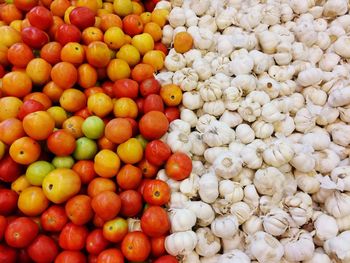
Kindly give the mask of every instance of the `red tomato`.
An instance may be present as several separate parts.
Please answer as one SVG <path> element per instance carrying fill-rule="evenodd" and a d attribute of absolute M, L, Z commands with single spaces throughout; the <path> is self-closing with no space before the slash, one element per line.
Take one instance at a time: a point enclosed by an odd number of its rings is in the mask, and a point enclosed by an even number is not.
<path fill-rule="evenodd" d="M 59 236 L 59 244 L 62 249 L 71 250 L 80 250 L 84 248 L 86 243 L 86 241 L 88 234 L 88 229 L 84 226 L 79 226 L 74 224 L 70 222 L 70 223 L 66 224 L 62 230 L 62 231 Z"/>
<path fill-rule="evenodd" d="M 128 232 L 128 225 L 127 221 L 123 218 L 119 217 L 117 217 L 114 219 L 106 222 L 103 226 L 103 236 L 108 240 L 115 243 L 120 242 L 125 236 Z"/>
<path fill-rule="evenodd" d="M 114 83 L 110 81 L 106 81 L 104 82 L 103 82 L 102 86 L 101 86 L 104 91 L 109 97 L 114 98 L 114 93 L 113 89 Z"/>
<path fill-rule="evenodd" d="M 145 158 L 138 163 L 138 167 L 141 169 L 142 173 L 145 178 L 151 178 L 155 177 L 159 169 L 159 167 L 151 163 Z"/>
<path fill-rule="evenodd" d="M 159 236 L 161 237 L 157 237 L 151 238 L 151 252 L 154 257 L 159 257 L 165 254 L 166 254 L 165 244 L 165 240 L 166 236 Z"/>
<path fill-rule="evenodd" d="M 17 254 L 16 250 L 8 246 L 1 244 L 0 245 L 0 262 L 7 263 L 16 263 L 17 261 Z"/>
<path fill-rule="evenodd" d="M 75 196 L 71 198 L 66 202 L 65 209 L 67 215 L 71 222 L 72 222 L 77 225 L 82 225 L 86 224 L 92 219 L 94 214 L 93 211 L 91 204 L 91 198 L 87 195 L 75 195 Z"/>
<path fill-rule="evenodd" d="M 69 251 L 65 250 L 67 251 L 62 251 L 56 258 L 54 262 L 55 263 L 73 263 L 71 262 L 78 263 L 87 263 L 85 255 L 81 252 L 77 251 Z"/>
<path fill-rule="evenodd" d="M 17 262 L 26 263 L 32 263 L 33 261 L 30 257 L 28 253 L 26 248 L 25 248 L 18 250 L 17 258 Z"/>
<path fill-rule="evenodd" d="M 38 5 L 38 0 L 14 0 L 13 2 L 15 6 L 19 9 L 24 11 L 28 11 L 35 6 Z"/>
<path fill-rule="evenodd" d="M 47 146 L 49 150 L 57 156 L 67 156 L 73 153 L 76 147 L 76 141 L 74 136 L 69 132 L 66 130 L 62 129 L 54 132 L 47 138 Z"/>
<path fill-rule="evenodd" d="M 98 255 L 94 255 L 90 254 L 88 257 L 88 263 L 97 263 Z"/>
<path fill-rule="evenodd" d="M 39 49 L 49 42 L 49 36 L 42 30 L 38 28 L 31 26 L 25 28 L 21 31 L 22 41 L 29 46 L 35 49 Z"/>
<path fill-rule="evenodd" d="M 146 145 L 145 152 L 145 156 L 148 161 L 155 165 L 160 166 L 164 164 L 171 155 L 171 150 L 169 146 L 167 144 L 160 140 L 153 140 Z"/>
<path fill-rule="evenodd" d="M 168 55 L 168 50 L 167 46 L 160 42 L 158 42 L 154 44 L 154 50 L 158 50 L 161 51 L 166 55 Z"/>
<path fill-rule="evenodd" d="M 164 113 L 167 118 L 169 122 L 171 122 L 175 120 L 180 118 L 180 109 L 179 111 L 178 107 L 167 107 L 166 109 L 165 107 Z"/>
<path fill-rule="evenodd" d="M 0 180 L 4 182 L 12 182 L 16 180 L 21 174 L 22 166 L 14 161 L 10 156 L 11 155 L 5 155 L 0 161 Z"/>
<path fill-rule="evenodd" d="M 137 82 L 133 80 L 129 79 L 121 79 L 114 82 L 113 89 L 114 96 L 117 98 L 125 97 L 132 98 L 137 98 L 139 89 L 139 86 Z"/>
<path fill-rule="evenodd" d="M 159 94 L 160 90 L 160 85 L 158 81 L 154 78 L 150 78 L 142 81 L 140 85 L 140 94 L 144 97 L 145 97 L 152 94 Z"/>
<path fill-rule="evenodd" d="M 119 171 L 117 175 L 117 182 L 120 188 L 127 190 L 137 189 L 142 180 L 142 173 L 141 169 L 135 166 L 130 164 L 125 164 Z"/>
<path fill-rule="evenodd" d="M 5 237 L 6 243 L 12 247 L 17 248 L 22 248 L 27 246 L 34 240 L 37 235 L 39 231 L 39 226 L 32 219 L 25 217 L 19 217 L 8 223 L 8 225 L 5 231 Z"/>
<path fill-rule="evenodd" d="M 125 16 L 123 19 L 123 31 L 130 36 L 134 36 L 143 32 L 143 24 L 141 19 L 139 15 L 133 14 L 132 14 Z"/>
<path fill-rule="evenodd" d="M 97 263 L 124 263 L 124 257 L 120 250 L 115 248 L 110 248 L 103 251 L 99 254 L 97 259 Z"/>
<path fill-rule="evenodd" d="M 35 100 L 31 99 L 29 99 L 22 104 L 19 110 L 17 117 L 18 119 L 23 120 L 24 117 L 30 113 L 38 111 L 42 111 L 45 110 L 45 106 L 41 103 Z"/>
<path fill-rule="evenodd" d="M 33 8 L 28 12 L 27 17 L 31 25 L 45 31 L 50 28 L 53 24 L 53 16 L 51 12 L 46 8 L 42 6 L 37 6 Z"/>
<path fill-rule="evenodd" d="M 152 140 L 161 138 L 166 132 L 168 130 L 169 124 L 168 120 L 164 114 L 164 113 L 157 111 L 151 111 L 142 116 L 142 117 L 139 122 L 139 126 L 140 132 L 143 137 L 148 140 Z"/>
<path fill-rule="evenodd" d="M 29 246 L 27 249 L 27 251 L 31 259 L 36 262 L 45 263 L 49 263 L 53 262 L 56 257 L 58 253 L 58 247 L 54 240 L 51 238 L 45 235 L 38 235 L 34 240 Z"/>
<path fill-rule="evenodd" d="M 162 256 L 153 262 L 154 263 L 178 263 L 178 259 L 177 261 L 176 257 L 169 255 L 164 255 L 166 256 Z"/>
<path fill-rule="evenodd" d="M 143 203 L 142 202 L 142 197 L 140 193 L 134 190 L 127 190 L 120 193 L 121 203 L 121 209 L 120 214 L 127 217 L 131 217 L 135 216 L 141 211 Z"/>
<path fill-rule="evenodd" d="M 58 205 L 54 205 L 50 207 L 41 215 L 41 216 L 40 220 L 42 228 L 46 231 L 53 232 L 57 232 L 61 231 L 68 221 L 68 217 L 67 216 L 64 207 Z"/>
<path fill-rule="evenodd" d="M 90 9 L 86 7 L 80 6 L 82 7 L 77 7 L 72 10 L 69 15 L 70 22 L 81 30 L 84 30 L 85 28 L 94 26 L 95 22 L 95 13 Z"/>
<path fill-rule="evenodd" d="M 165 169 L 168 176 L 174 180 L 182 180 L 188 177 L 190 174 L 192 170 L 192 162 L 190 158 L 185 153 L 177 152 L 172 155 L 171 155 L 166 163 Z"/>
<path fill-rule="evenodd" d="M 138 192 L 142 195 L 143 195 L 144 188 L 147 183 L 153 179 L 149 179 L 145 178 L 145 180 L 144 178 L 138 188 Z"/>
<path fill-rule="evenodd" d="M 74 25 L 70 24 L 61 24 L 57 29 L 55 39 L 56 37 L 56 41 L 57 41 L 63 46 L 68 43 L 71 42 L 80 42 L 81 37 L 81 33 L 79 29 Z"/>
<path fill-rule="evenodd" d="M 164 112 L 164 103 L 161 96 L 157 94 L 150 94 L 145 98 L 143 106 L 143 112 L 146 113 L 151 111 L 155 111 Z"/>
<path fill-rule="evenodd" d="M 124 118 L 129 121 L 132 127 L 132 136 L 135 137 L 138 133 L 139 129 L 138 131 L 138 124 L 136 120 L 131 118 Z"/>
<path fill-rule="evenodd" d="M 0 189 L 0 215 L 9 215 L 12 213 L 17 209 L 17 205 L 18 195 L 15 191 L 8 189 Z"/>
<path fill-rule="evenodd" d="M 113 191 L 104 191 L 94 196 L 91 202 L 91 204 L 92 208 L 97 215 L 102 219 L 106 221 L 112 219 L 117 216 L 121 208 L 121 200 L 120 196 Z"/>
<path fill-rule="evenodd" d="M 105 249 L 106 249 L 110 242 L 106 239 L 104 238 L 102 229 L 96 229 L 89 233 L 89 234 L 86 240 L 86 248 L 87 252 L 94 255 L 98 255 L 100 253 Z"/>
<path fill-rule="evenodd" d="M 148 257 L 150 253 L 151 249 L 150 241 L 146 235 L 140 231 L 134 231 L 136 232 L 131 232 L 127 234 L 123 240 L 121 245 L 121 249 L 123 253 L 127 260 L 132 261 L 145 261 Z"/>
<path fill-rule="evenodd" d="M 139 116 L 140 114 L 141 116 L 144 112 L 143 111 L 144 99 L 142 98 L 137 98 L 135 101 L 137 105 L 138 109 Z"/>
<path fill-rule="evenodd" d="M 151 205 L 156 205 L 161 206 L 169 202 L 170 198 L 171 191 L 169 186 L 168 185 L 168 184 L 161 180 L 155 179 L 147 182 L 144 187 L 143 192 L 143 197 L 146 202 Z"/>
<path fill-rule="evenodd" d="M 162 207 L 158 206 L 151 206 L 145 210 L 141 218 L 141 225 L 142 231 L 146 234 L 151 237 L 160 237 L 166 234 L 170 229 L 170 221 L 168 217 L 167 213 Z"/>
<path fill-rule="evenodd" d="M 0 216 L 0 240 L 1 242 L 4 236 L 5 231 L 8 223 L 6 218 L 4 216 Z"/>

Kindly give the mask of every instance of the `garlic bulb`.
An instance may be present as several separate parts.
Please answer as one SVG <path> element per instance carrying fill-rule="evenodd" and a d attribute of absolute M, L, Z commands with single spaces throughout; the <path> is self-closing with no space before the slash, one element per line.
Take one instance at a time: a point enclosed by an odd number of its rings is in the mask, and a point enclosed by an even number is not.
<path fill-rule="evenodd" d="M 239 250 L 232 250 L 222 255 L 218 258 L 218 262 L 223 263 L 228 263 L 232 262 L 239 263 L 249 263 L 251 262 L 248 256 L 243 252 Z"/>
<path fill-rule="evenodd" d="M 225 123 L 224 123 L 217 121 L 213 121 L 205 128 L 203 136 L 203 140 L 207 145 L 211 147 L 218 146 L 222 146 L 231 142 L 235 137 L 235 132 Z"/>
<path fill-rule="evenodd" d="M 142 231 L 141 226 L 141 221 L 139 219 L 129 218 L 127 220 L 128 227 L 128 231 L 131 232 L 138 231 Z"/>
<path fill-rule="evenodd" d="M 295 225 L 300 226 L 304 225 L 312 216 L 313 211 L 312 207 L 312 203 L 313 203 L 311 198 L 308 194 L 301 192 L 297 192 L 295 195 L 291 196 L 287 196 L 284 200 L 284 205 L 292 220 Z"/>
<path fill-rule="evenodd" d="M 332 262 L 328 255 L 325 253 L 323 249 L 317 248 L 314 252 L 314 253 L 311 259 L 307 260 L 304 260 L 303 263 L 330 263 Z"/>
<path fill-rule="evenodd" d="M 336 261 L 337 260 L 341 262 L 348 262 L 350 259 L 350 252 L 349 254 L 350 248 L 350 231 L 344 231 L 337 236 L 325 241 L 324 248 L 326 253 L 329 254 L 333 255 Z"/>
<path fill-rule="evenodd" d="M 252 213 L 251 209 L 250 209 L 249 205 L 243 202 L 237 202 L 231 205 L 230 213 L 236 216 L 238 220 L 239 225 L 243 224 L 245 221 L 249 219 Z"/>
<path fill-rule="evenodd" d="M 255 233 L 259 231 L 263 231 L 263 221 L 261 218 L 254 215 L 253 214 L 250 218 L 243 223 L 242 228 L 245 233 L 249 235 L 253 235 Z"/>
<path fill-rule="evenodd" d="M 224 216 L 217 216 L 211 224 L 211 230 L 215 236 L 222 238 L 231 238 L 237 233 L 238 229 L 238 221 L 235 215 L 226 215 Z"/>
<path fill-rule="evenodd" d="M 170 25 L 174 28 L 185 25 L 186 21 L 185 10 L 179 7 L 173 7 L 169 14 L 168 20 Z"/>
<path fill-rule="evenodd" d="M 338 232 L 338 227 L 336 219 L 326 214 L 320 214 L 322 215 L 318 216 L 314 223 L 315 230 L 316 230 L 315 234 L 318 239 L 324 241 L 325 241 L 332 238 L 337 236 Z"/>
<path fill-rule="evenodd" d="M 275 167 L 279 167 L 291 161 L 294 156 L 294 151 L 291 145 L 285 140 L 276 140 L 276 141 L 266 148 L 263 153 L 263 160 L 269 165 L 271 165 Z"/>
<path fill-rule="evenodd" d="M 186 66 L 186 61 L 183 55 L 179 53 L 178 53 L 173 49 L 171 49 L 165 59 L 164 64 L 167 70 L 172 71 L 174 72 L 183 68 Z"/>
<path fill-rule="evenodd" d="M 281 243 L 283 244 L 285 253 L 284 252 L 284 257 L 288 260 L 293 262 L 298 261 L 308 260 L 312 258 L 315 248 L 315 246 L 312 239 L 312 235 L 310 233 L 303 230 L 300 230 L 294 235 L 289 238 L 287 238 L 281 239 Z"/>
<path fill-rule="evenodd" d="M 218 180 L 215 174 L 211 172 L 203 175 L 201 177 L 199 181 L 199 195 L 204 202 L 208 203 L 212 203 L 216 200 L 219 195 L 218 186 Z"/>
<path fill-rule="evenodd" d="M 190 198 L 196 197 L 199 187 L 199 176 L 193 173 L 191 173 L 190 176 L 182 181 L 181 181 L 180 185 L 180 189 L 181 193 L 182 193 Z"/>
<path fill-rule="evenodd" d="M 166 140 L 167 143 L 170 147 L 173 153 L 174 152 L 180 151 L 183 152 L 188 153 L 191 151 L 192 147 L 192 142 L 189 138 L 188 134 L 184 133 L 179 130 L 174 130 L 169 133 Z"/>
<path fill-rule="evenodd" d="M 235 203 L 240 201 L 242 200 L 244 195 L 243 190 L 239 183 L 233 182 L 230 180 L 221 180 L 219 183 L 219 196 L 223 198 L 231 203 Z"/>
<path fill-rule="evenodd" d="M 175 256 L 179 255 L 183 255 L 194 250 L 197 244 L 197 237 L 194 231 L 186 231 L 184 232 L 180 232 L 174 233 L 166 237 L 165 242 L 165 248 L 167 252 L 171 255 Z"/>
<path fill-rule="evenodd" d="M 196 216 L 198 220 L 198 225 L 202 226 L 206 226 L 210 225 L 213 220 L 214 220 L 215 216 L 214 212 L 210 205 L 201 201 L 190 201 L 185 204 L 185 207 L 193 212 Z"/>
<path fill-rule="evenodd" d="M 280 197 L 283 191 L 283 186 L 285 181 L 285 177 L 277 168 L 273 167 L 268 167 L 266 168 L 257 170 L 255 174 L 254 181 L 254 185 L 256 186 L 257 190 L 260 194 L 272 196 L 278 198 Z"/>
<path fill-rule="evenodd" d="M 290 218 L 288 214 L 286 212 L 279 208 L 273 208 L 269 213 L 264 216 L 263 217 L 263 222 L 262 222 L 265 232 L 274 236 L 279 236 L 285 233 L 285 232 L 289 226 L 289 222 Z"/>
<path fill-rule="evenodd" d="M 242 165 L 243 161 L 240 158 L 229 151 L 219 154 L 213 164 L 213 169 L 216 175 L 221 177 L 225 179 L 228 179 L 236 177 L 239 174 L 242 169 Z"/>
<path fill-rule="evenodd" d="M 209 257 L 213 256 L 218 253 L 221 247 L 220 240 L 218 237 L 214 236 L 211 230 L 207 227 L 203 227 L 196 230 L 197 239 L 198 241 L 195 249 L 196 251 L 200 256 Z"/>
<path fill-rule="evenodd" d="M 345 216 L 350 215 L 350 196 L 346 193 L 342 193 L 338 191 L 334 191 L 325 201 L 325 208 L 327 212 L 336 218 L 344 217 Z"/>

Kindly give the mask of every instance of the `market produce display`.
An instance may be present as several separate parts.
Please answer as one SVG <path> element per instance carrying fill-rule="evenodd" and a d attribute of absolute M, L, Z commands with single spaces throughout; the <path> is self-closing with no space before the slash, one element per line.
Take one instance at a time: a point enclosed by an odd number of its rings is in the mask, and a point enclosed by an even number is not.
<path fill-rule="evenodd" d="M 313 263 L 350 262 L 350 200 L 348 183 L 350 176 L 350 132 L 349 41 L 350 20 L 348 0 L 301 1 L 297 0 L 145 0 L 13 0 L 0 4 L 0 262 L 82 262 L 231 263 Z"/>

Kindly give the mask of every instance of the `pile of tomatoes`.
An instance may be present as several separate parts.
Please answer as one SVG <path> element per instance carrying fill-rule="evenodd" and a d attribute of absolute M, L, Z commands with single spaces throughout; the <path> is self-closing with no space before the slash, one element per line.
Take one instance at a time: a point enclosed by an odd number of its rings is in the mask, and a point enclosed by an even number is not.
<path fill-rule="evenodd" d="M 164 241 L 171 228 L 165 205 L 170 200 L 170 188 L 166 183 L 155 178 L 160 169 L 164 169 L 170 178 L 178 180 L 188 177 L 192 169 L 191 159 L 185 154 L 171 152 L 170 147 L 161 140 L 166 133 L 170 122 L 180 117 L 178 107 L 182 99 L 181 89 L 174 84 L 160 86 L 153 74 L 162 68 L 167 49 L 161 42 L 162 28 L 166 24 L 167 10 L 152 10 L 158 0 L 148 0 L 144 4 L 136 0 L 112 0 L 104 2 L 100 0 L 14 0 L 0 5 L 0 235 L 0 262 L 49 262 L 87 262 L 110 263 L 151 261 L 156 263 L 177 262 L 176 258 L 165 254 Z"/>

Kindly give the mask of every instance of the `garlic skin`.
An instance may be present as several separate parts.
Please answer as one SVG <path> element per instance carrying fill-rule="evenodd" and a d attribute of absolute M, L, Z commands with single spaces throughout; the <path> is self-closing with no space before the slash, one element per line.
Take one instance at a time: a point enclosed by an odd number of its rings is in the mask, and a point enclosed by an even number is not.
<path fill-rule="evenodd" d="M 227 253 L 224 254 L 219 257 L 217 262 L 224 263 L 236 262 L 239 263 L 249 263 L 251 262 L 248 256 L 243 252 L 239 250 L 232 250 Z"/>
<path fill-rule="evenodd" d="M 248 219 L 248 220 L 244 222 L 242 226 L 242 229 L 246 234 L 250 235 L 254 235 L 253 234 L 259 231 L 263 231 L 263 221 L 260 217 L 253 215 Z"/>
<path fill-rule="evenodd" d="M 198 222 L 197 222 L 199 226 L 207 226 L 211 224 L 215 217 L 215 214 L 211 206 L 208 204 L 202 201 L 190 201 L 186 203 L 183 206 L 190 210 L 196 215 Z"/>
<path fill-rule="evenodd" d="M 225 179 L 228 179 L 236 177 L 241 171 L 243 167 L 242 168 L 243 161 L 237 156 L 228 150 L 227 152 L 221 153 L 215 160 L 212 167 L 216 175 Z"/>
<path fill-rule="evenodd" d="M 234 130 L 229 127 L 226 123 L 224 123 L 217 121 L 213 121 L 205 128 L 203 136 L 203 140 L 209 147 L 222 146 L 228 144 L 233 140 L 235 139 L 235 134 Z"/>
<path fill-rule="evenodd" d="M 173 153 L 174 152 L 179 152 L 177 151 L 188 153 L 191 151 L 192 147 L 192 142 L 189 137 L 189 135 L 179 130 L 174 130 L 169 133 L 167 137 L 166 142 L 170 147 Z"/>
<path fill-rule="evenodd" d="M 350 200 L 350 196 L 346 193 L 342 193 L 339 191 L 333 191 L 333 193 L 326 198 L 325 203 L 325 209 L 328 213 L 336 218 L 338 218 L 350 215 L 350 206 L 349 208 Z"/>
<path fill-rule="evenodd" d="M 237 233 L 239 224 L 238 225 L 238 220 L 236 216 L 232 215 L 227 215 L 223 216 L 217 216 L 211 224 L 211 230 L 215 236 L 222 238 L 227 238 L 225 239 L 231 238 Z"/>
<path fill-rule="evenodd" d="M 285 233 L 287 229 L 289 226 L 290 217 L 289 216 L 286 212 L 279 208 L 273 208 L 269 213 L 264 216 L 263 217 L 263 225 L 265 232 L 274 236 L 279 236 Z"/>
<path fill-rule="evenodd" d="M 201 200 L 207 203 L 212 203 L 216 200 L 219 195 L 218 186 L 218 180 L 215 174 L 213 173 L 207 173 L 203 175 L 202 175 L 199 181 L 199 195 L 201 198 Z"/>
<path fill-rule="evenodd" d="M 326 214 L 320 214 L 322 215 L 318 216 L 314 223 L 314 225 L 316 232 L 315 234 L 318 239 L 322 241 L 325 241 L 332 238 L 336 237 L 338 233 L 338 227 L 336 219 Z"/>
<path fill-rule="evenodd" d="M 218 253 L 221 247 L 220 240 L 218 237 L 214 236 L 210 229 L 211 228 L 205 227 L 204 228 L 200 228 L 196 230 L 197 239 L 198 241 L 195 249 L 199 256 L 209 257 L 213 256 Z"/>
<path fill-rule="evenodd" d="M 184 232 L 180 232 L 174 233 L 166 237 L 165 242 L 165 248 L 167 252 L 171 255 L 175 256 L 180 255 L 184 255 L 194 250 L 197 244 L 197 237 L 194 231 L 186 231 Z"/>
<path fill-rule="evenodd" d="M 237 202 L 231 205 L 230 213 L 236 216 L 238 220 L 239 225 L 241 225 L 251 217 L 252 211 L 249 206 L 249 205 L 243 202 Z"/>
<path fill-rule="evenodd" d="M 289 238 L 281 239 L 281 243 L 283 244 L 285 253 L 284 252 L 284 257 L 288 260 L 293 262 L 298 261 L 308 260 L 312 258 L 315 248 L 315 246 L 312 239 L 312 235 L 310 233 L 303 230 L 299 230 L 297 233 Z"/>
<path fill-rule="evenodd" d="M 350 231 L 344 231 L 337 236 L 326 241 L 325 240 L 324 249 L 326 253 L 331 255 L 337 260 L 341 262 L 348 262 L 350 259 L 350 252 L 349 254 L 350 248 Z"/>
<path fill-rule="evenodd" d="M 219 195 L 226 200 L 231 203 L 235 203 L 240 201 L 242 200 L 244 196 L 243 189 L 239 183 L 231 181 L 232 180 L 221 180 L 219 183 Z"/>

